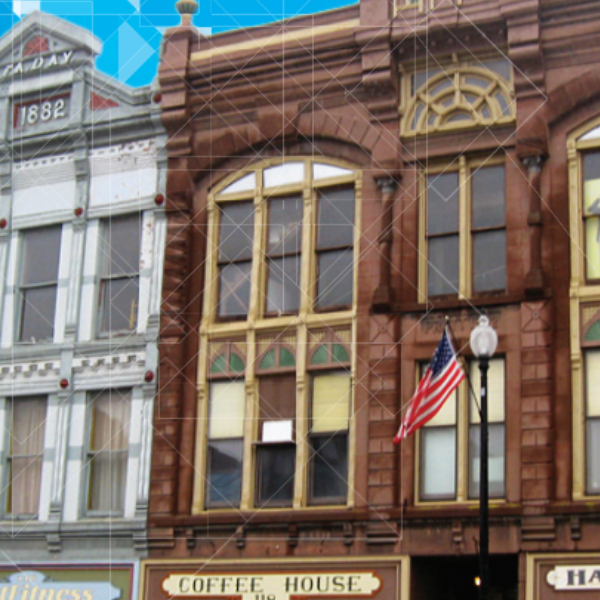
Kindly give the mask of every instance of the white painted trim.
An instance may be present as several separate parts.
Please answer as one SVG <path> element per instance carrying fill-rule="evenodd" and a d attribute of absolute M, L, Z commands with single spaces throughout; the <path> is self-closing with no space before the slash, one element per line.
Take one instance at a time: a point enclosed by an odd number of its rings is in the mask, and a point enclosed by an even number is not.
<path fill-rule="evenodd" d="M 94 333 L 94 325 L 98 308 L 98 259 L 100 248 L 100 224 L 98 220 L 88 221 L 87 234 L 84 247 L 83 270 L 83 280 L 81 290 L 81 310 L 79 318 L 79 329 L 77 337 L 78 341 L 89 341 L 93 339 Z"/>

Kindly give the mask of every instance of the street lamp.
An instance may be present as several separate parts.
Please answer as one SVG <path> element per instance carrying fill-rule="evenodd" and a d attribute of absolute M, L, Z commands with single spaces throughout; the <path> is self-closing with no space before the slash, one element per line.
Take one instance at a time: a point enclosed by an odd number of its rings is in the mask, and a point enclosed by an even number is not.
<path fill-rule="evenodd" d="M 470 345 L 473 353 L 479 360 L 479 366 L 481 377 L 480 418 L 480 524 L 479 559 L 481 584 L 480 588 L 480 600 L 489 600 L 489 489 L 488 466 L 488 401 L 487 376 L 489 365 L 489 360 L 493 355 L 496 349 L 498 341 L 497 334 L 486 316 L 481 315 L 477 327 L 471 332 Z"/>

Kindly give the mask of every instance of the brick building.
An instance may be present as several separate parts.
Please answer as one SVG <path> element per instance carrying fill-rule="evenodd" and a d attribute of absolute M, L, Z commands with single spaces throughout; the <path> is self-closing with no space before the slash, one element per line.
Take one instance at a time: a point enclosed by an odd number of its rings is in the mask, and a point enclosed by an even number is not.
<path fill-rule="evenodd" d="M 541 0 L 420 0 L 399 6 L 380 0 L 361 0 L 359 5 L 205 39 L 186 23 L 166 33 L 160 71 L 163 121 L 169 133 L 168 230 L 150 507 L 151 557 L 143 571 L 142 598 L 243 596 L 257 600 L 305 596 L 377 597 L 382 599 L 477 598 L 479 418 L 463 384 L 438 417 L 396 449 L 392 443 L 402 413 L 442 334 L 446 315 L 476 388 L 478 379 L 467 340 L 481 313 L 488 314 L 500 337 L 490 371 L 491 585 L 494 599 L 542 600 L 595 597 L 600 586 L 600 460 L 600 383 L 600 259 L 598 191 L 600 176 L 600 8 L 596 2 Z M 183 14 L 195 3 L 179 2 Z"/>

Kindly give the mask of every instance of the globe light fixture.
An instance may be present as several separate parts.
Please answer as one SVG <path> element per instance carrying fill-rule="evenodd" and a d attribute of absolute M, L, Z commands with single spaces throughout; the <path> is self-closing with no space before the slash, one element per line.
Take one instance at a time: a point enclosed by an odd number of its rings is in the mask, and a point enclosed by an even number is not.
<path fill-rule="evenodd" d="M 498 337 L 487 316 L 481 315 L 478 324 L 471 333 L 470 344 L 473 353 L 479 360 L 479 366 L 481 377 L 480 414 L 480 527 L 479 554 L 479 576 L 477 577 L 480 600 L 489 600 L 489 582 L 490 578 L 489 571 L 489 478 L 488 474 L 489 460 L 488 447 L 489 443 L 488 428 L 488 381 L 487 375 L 489 367 L 489 359 L 493 356 L 498 344 Z"/>

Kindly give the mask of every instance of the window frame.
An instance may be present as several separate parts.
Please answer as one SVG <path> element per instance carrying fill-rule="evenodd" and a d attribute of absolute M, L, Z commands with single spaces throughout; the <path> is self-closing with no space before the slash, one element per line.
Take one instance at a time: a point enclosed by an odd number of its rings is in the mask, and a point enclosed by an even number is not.
<path fill-rule="evenodd" d="M 428 177 L 451 172 L 458 172 L 458 288 L 456 293 L 430 296 L 439 301 L 455 301 L 508 294 L 509 283 L 507 278 L 506 287 L 502 290 L 488 290 L 474 293 L 474 273 L 473 238 L 480 230 L 473 228 L 472 174 L 481 168 L 500 166 L 504 167 L 505 186 L 504 225 L 488 229 L 492 231 L 505 231 L 508 238 L 506 190 L 506 161 L 504 155 L 500 156 L 477 157 L 471 158 L 462 155 L 452 161 L 434 163 L 430 168 L 421 170 L 419 176 L 419 221 L 418 244 L 419 253 L 418 284 L 419 303 L 429 302 L 428 277 L 429 239 L 435 239 L 451 234 L 435 234 L 430 237 L 427 233 L 428 209 Z M 506 252 L 506 264 L 508 253 Z"/>
<path fill-rule="evenodd" d="M 570 340 L 572 411 L 572 434 L 573 440 L 572 463 L 572 500 L 577 501 L 585 501 L 598 498 L 600 494 L 589 494 L 587 490 L 585 417 L 586 411 L 584 352 L 598 344 L 585 341 L 589 317 L 588 311 L 592 308 L 600 306 L 600 280 L 588 280 L 586 274 L 585 256 L 587 252 L 580 250 L 586 247 L 583 212 L 584 190 L 583 157 L 586 152 L 600 151 L 600 116 L 596 116 L 572 131 L 567 138 L 567 150 L 569 185 L 570 263 Z"/>
<path fill-rule="evenodd" d="M 296 397 L 296 440 L 301 440 L 297 446 L 293 506 L 265 508 L 265 510 L 339 510 L 341 504 L 308 506 L 308 445 L 306 441 L 309 400 L 309 369 L 333 368 L 329 365 L 308 366 L 310 340 L 314 332 L 323 330 L 344 331 L 343 343 L 347 346 L 348 364 L 343 367 L 354 373 L 356 358 L 349 348 L 355 343 L 357 306 L 357 268 L 353 269 L 352 285 L 353 301 L 351 306 L 318 312 L 313 309 L 316 275 L 316 229 L 313 225 L 317 208 L 319 190 L 346 187 L 354 188 L 354 214 L 353 243 L 355 262 L 360 245 L 362 172 L 358 167 L 341 160 L 308 156 L 291 156 L 283 162 L 303 163 L 303 179 L 299 180 L 298 169 L 293 170 L 295 183 L 263 187 L 263 169 L 283 165 L 281 157 L 266 159 L 226 177 L 208 193 L 207 214 L 207 257 L 204 279 L 207 283 L 203 299 L 198 368 L 198 423 L 196 431 L 195 457 L 196 473 L 194 480 L 192 514 L 201 514 L 218 511 L 237 512 L 256 509 L 256 458 L 259 436 L 258 401 L 258 386 L 260 377 L 288 373 L 295 373 Z M 240 506 L 235 508 L 206 508 L 206 481 L 208 431 L 209 385 L 216 376 L 211 370 L 215 346 L 221 347 L 224 343 L 244 345 L 244 372 L 236 374 L 244 378 L 246 390 L 242 480 L 242 497 Z M 298 314 L 266 315 L 267 259 L 262 250 L 267 245 L 268 199 L 296 196 L 301 196 L 303 201 L 301 287 L 309 293 L 302 294 Z M 255 242 L 252 258 L 250 304 L 247 319 L 220 319 L 217 314 L 218 288 L 216 284 L 220 204 L 243 201 L 253 201 Z M 352 493 L 354 477 L 354 426 L 350 418 L 348 437 L 348 497 L 344 507 L 352 507 L 355 501 Z M 259 364 L 269 348 L 263 344 L 267 338 L 278 348 L 285 347 L 294 357 L 293 366 L 289 357 L 282 363 L 279 356 L 261 369 Z M 279 183 L 281 179 L 273 176 L 272 183 Z M 246 177 L 241 186 L 236 184 Z"/>
<path fill-rule="evenodd" d="M 143 213 L 139 212 L 118 214 L 100 219 L 100 228 L 99 243 L 101 248 L 99 254 L 98 301 L 96 327 L 96 335 L 97 339 L 135 335 L 139 325 L 140 303 L 141 257 L 143 242 Z M 111 220 L 122 220 L 132 218 L 137 214 L 139 227 L 139 242 L 138 269 L 136 273 L 121 273 L 114 275 L 108 273 L 110 260 L 107 233 Z M 120 280 L 132 280 L 137 279 L 138 291 L 136 305 L 135 324 L 132 329 L 103 330 L 105 283 Z"/>
<path fill-rule="evenodd" d="M 3 482 L 2 509 L 0 513 L 7 520 L 25 520 L 29 521 L 39 519 L 39 510 L 44 472 L 44 457 L 46 446 L 46 421 L 48 416 L 49 400 L 47 395 L 42 394 L 38 395 L 16 396 L 6 398 L 4 403 L 5 411 L 5 428 L 4 441 L 6 450 L 5 452 Z M 41 460 L 40 477 L 39 488 L 40 486 L 40 496 L 38 499 L 38 510 L 34 513 L 13 514 L 8 508 L 10 502 L 12 510 L 12 497 L 11 499 L 12 482 L 12 460 L 14 457 L 12 451 L 13 417 L 13 412 L 12 407 L 15 402 L 25 402 L 29 400 L 43 400 L 45 401 L 46 416 L 42 425 L 44 429 L 44 437 L 42 451 L 40 456 Z"/>
<path fill-rule="evenodd" d="M 99 390 L 87 390 L 86 395 L 86 433 L 84 449 L 84 471 L 82 479 L 83 489 L 81 496 L 81 512 L 83 518 L 124 518 L 127 508 L 127 493 L 128 475 L 130 468 L 132 424 L 132 413 L 134 398 L 134 388 L 128 387 L 116 387 Z M 114 451 L 110 450 L 104 452 L 111 454 L 115 452 L 126 453 L 126 471 L 123 492 L 123 511 L 104 511 L 91 509 L 92 483 L 92 457 L 103 452 L 91 451 L 95 423 L 93 403 L 95 399 L 106 393 L 117 393 L 121 395 L 128 395 L 129 401 L 129 419 L 127 445 L 127 449 Z"/>
<path fill-rule="evenodd" d="M 44 343 L 52 343 L 56 332 L 56 312 L 58 297 L 58 293 L 60 274 L 60 263 L 62 251 L 63 229 L 63 223 L 57 224 L 51 224 L 25 229 L 19 231 L 19 262 L 20 268 L 19 281 L 17 290 L 18 298 L 18 317 L 16 320 L 16 330 L 15 343 L 20 345 L 31 344 L 32 342 L 22 338 L 22 333 L 24 321 L 25 301 L 27 291 L 36 289 L 55 288 L 54 322 L 52 324 L 52 336 L 36 340 L 35 344 Z M 56 277 L 53 284 L 50 280 L 42 283 L 28 284 L 23 283 L 23 277 L 26 260 L 26 236 L 31 233 L 43 229 L 55 229 L 59 231 L 58 244 L 59 251 L 58 256 Z"/>
<path fill-rule="evenodd" d="M 471 459 L 469 444 L 471 429 L 480 425 L 471 421 L 470 410 L 471 405 L 470 398 L 469 379 L 465 378 L 454 393 L 457 393 L 455 425 L 431 426 L 435 429 L 453 428 L 455 432 L 455 492 L 454 497 L 447 496 L 436 496 L 425 497 L 422 493 L 422 486 L 424 465 L 423 457 L 423 433 L 427 425 L 417 430 L 415 440 L 415 474 L 414 478 L 415 494 L 415 505 L 423 506 L 459 504 L 479 504 L 479 496 L 472 497 L 469 492 Z M 499 352 L 489 360 L 502 360 L 504 364 L 504 420 L 500 422 L 492 422 L 488 425 L 502 424 L 504 428 L 504 492 L 502 496 L 490 496 L 490 503 L 504 503 L 508 501 L 508 466 L 507 462 L 508 446 L 508 389 L 507 384 L 508 358 L 505 353 Z M 459 359 L 460 367 L 470 369 L 474 366 L 478 376 L 478 360 L 472 356 L 465 356 L 465 361 Z M 425 369 L 428 363 L 427 360 L 415 362 L 415 390 L 420 378 L 420 371 Z"/>

